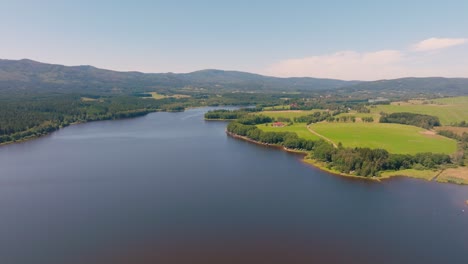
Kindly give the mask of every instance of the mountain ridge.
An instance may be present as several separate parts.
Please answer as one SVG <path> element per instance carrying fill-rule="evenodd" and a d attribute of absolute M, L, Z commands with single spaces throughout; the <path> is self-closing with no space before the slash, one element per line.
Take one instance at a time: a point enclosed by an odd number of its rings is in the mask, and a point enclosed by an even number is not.
<path fill-rule="evenodd" d="M 88 90 L 93 86 L 101 92 L 108 92 L 110 87 L 125 90 L 131 87 L 142 90 L 153 88 L 182 88 L 188 86 L 201 86 L 205 88 L 220 88 L 238 90 L 255 90 L 270 89 L 274 90 L 289 89 L 299 89 L 306 90 L 339 88 L 348 85 L 358 83 L 332 79 L 324 79 L 307 77 L 299 78 L 282 78 L 238 71 L 229 71 L 213 69 L 207 69 L 186 73 L 146 73 L 135 71 L 116 71 L 98 68 L 89 65 L 69 66 L 39 62 L 27 59 L 17 60 L 6 60 L 0 59 L 0 90 L 8 90 L 8 85 L 25 90 L 39 89 L 44 86 L 53 86 L 60 90 L 65 90 L 72 86 L 76 89 Z"/>
<path fill-rule="evenodd" d="M 99 68 L 89 65 L 68 66 L 57 64 L 44 63 L 28 59 L 14 60 L 0 59 L 0 92 L 33 93 L 40 92 L 77 93 L 131 93 L 159 89 L 172 89 L 195 88 L 213 92 L 224 91 L 321 91 L 343 92 L 376 91 L 398 93 L 434 93 L 448 95 L 468 94 L 468 78 L 422 77 L 410 77 L 372 81 L 349 81 L 334 79 L 306 77 L 291 77 L 285 78 L 260 75 L 260 74 L 229 70 L 207 69 L 186 73 L 145 73 L 137 71 L 117 71 Z"/>

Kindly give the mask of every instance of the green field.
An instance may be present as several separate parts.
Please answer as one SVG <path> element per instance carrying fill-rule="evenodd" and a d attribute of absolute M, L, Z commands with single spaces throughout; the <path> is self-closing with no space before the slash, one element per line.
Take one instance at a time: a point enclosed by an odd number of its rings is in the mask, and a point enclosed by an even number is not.
<path fill-rule="evenodd" d="M 263 111 L 258 114 L 260 114 L 271 117 L 272 118 L 276 118 L 280 117 L 289 118 L 292 120 L 296 117 L 304 116 L 312 114 L 316 112 L 325 111 L 323 110 L 309 110 L 305 111 L 297 110 L 291 110 L 289 111 Z"/>
<path fill-rule="evenodd" d="M 156 92 L 149 92 L 145 94 L 148 94 L 152 96 L 150 97 L 143 97 L 144 99 L 149 98 L 151 98 L 157 100 L 168 98 L 176 98 L 176 99 L 192 97 L 188 95 L 179 94 L 169 95 L 163 95 Z"/>
<path fill-rule="evenodd" d="M 422 170 L 408 169 L 404 169 L 406 170 L 392 171 L 386 171 L 381 173 L 380 178 L 381 179 L 383 179 L 392 177 L 397 176 L 402 176 L 415 178 L 428 180 L 429 181 L 436 177 L 440 172 L 440 170 Z"/>
<path fill-rule="evenodd" d="M 455 141 L 438 135 L 433 135 L 423 134 L 426 130 L 416 127 L 397 124 L 367 123 L 318 123 L 310 126 L 313 130 L 327 138 L 331 139 L 335 144 L 340 142 L 346 147 L 358 147 L 381 148 L 385 149 L 391 153 L 412 154 L 427 152 L 450 154 L 456 152 L 457 146 Z"/>
<path fill-rule="evenodd" d="M 267 127 L 265 124 L 259 125 L 256 126 L 263 131 L 268 132 L 268 131 L 277 132 L 295 132 L 301 138 L 307 139 L 310 140 L 319 140 L 320 138 L 314 134 L 309 131 L 304 123 L 296 123 L 294 124 L 289 126 L 281 127 L 273 127 L 270 123 Z"/>
<path fill-rule="evenodd" d="M 262 109 L 266 111 L 273 110 L 288 110 L 290 109 L 290 105 L 279 105 L 275 106 L 265 107 Z"/>
<path fill-rule="evenodd" d="M 416 102 L 397 102 L 390 105 L 379 105 L 374 108 L 370 108 L 372 113 L 377 114 L 381 112 L 389 113 L 400 112 L 409 112 L 437 116 L 440 120 L 443 125 L 450 125 L 451 123 L 463 121 L 468 121 L 468 95 L 463 97 L 458 97 L 429 100 L 429 104 L 424 104 Z"/>

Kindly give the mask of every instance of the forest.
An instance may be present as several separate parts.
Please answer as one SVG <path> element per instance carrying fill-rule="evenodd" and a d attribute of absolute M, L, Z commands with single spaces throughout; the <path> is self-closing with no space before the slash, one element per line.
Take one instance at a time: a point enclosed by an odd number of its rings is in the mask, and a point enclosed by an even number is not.
<path fill-rule="evenodd" d="M 438 117 L 427 115 L 413 113 L 403 112 L 399 112 L 401 113 L 384 114 L 383 113 L 379 121 L 381 123 L 396 123 L 400 124 L 411 125 L 421 127 L 426 129 L 430 129 L 436 126 L 440 126 L 441 124 Z"/>
<path fill-rule="evenodd" d="M 157 111 L 182 111 L 189 107 L 227 105 L 265 105 L 277 103 L 278 96 L 274 94 L 264 95 L 255 95 L 240 93 L 218 96 L 200 93 L 186 98 L 166 98 L 157 100 L 140 97 L 138 93 L 126 95 L 71 94 L 40 94 L 16 95 L 0 93 L 0 144 L 41 136 L 71 124 L 92 121 L 127 118 L 134 117 Z M 242 114 L 257 110 L 254 108 L 244 108 Z M 222 114 L 228 115 L 228 111 Z"/>
<path fill-rule="evenodd" d="M 256 112 L 258 112 L 262 110 L 261 108 L 241 108 L 243 109 L 233 110 L 220 109 L 218 110 L 211 110 L 204 114 L 205 119 L 210 120 L 232 120 L 241 118 L 245 116 L 249 113 Z"/>

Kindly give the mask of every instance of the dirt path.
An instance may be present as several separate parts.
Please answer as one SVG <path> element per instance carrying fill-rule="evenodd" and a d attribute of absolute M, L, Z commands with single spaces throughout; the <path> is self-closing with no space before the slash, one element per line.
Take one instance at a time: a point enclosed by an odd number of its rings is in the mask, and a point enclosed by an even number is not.
<path fill-rule="evenodd" d="M 336 148 L 338 148 L 337 144 L 330 139 L 318 133 L 311 129 L 309 125 L 308 124 L 307 128 L 310 132 L 329 142 Z"/>
<path fill-rule="evenodd" d="M 436 181 L 438 177 L 442 174 L 444 170 L 441 170 L 440 172 L 435 175 L 432 179 L 429 180 L 431 181 Z"/>

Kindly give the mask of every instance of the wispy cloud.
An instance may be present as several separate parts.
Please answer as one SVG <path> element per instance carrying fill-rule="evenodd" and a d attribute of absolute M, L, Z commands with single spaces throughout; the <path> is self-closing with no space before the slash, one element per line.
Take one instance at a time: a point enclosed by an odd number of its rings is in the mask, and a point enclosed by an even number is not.
<path fill-rule="evenodd" d="M 286 77 L 289 76 L 312 76 L 326 78 L 355 79 L 365 79 L 368 75 L 378 76 L 380 71 L 379 69 L 383 67 L 389 67 L 402 59 L 402 53 L 396 50 L 384 50 L 380 51 L 365 53 L 361 53 L 354 51 L 342 51 L 331 54 L 294 59 L 284 60 L 272 65 L 267 69 L 267 73 Z"/>
<path fill-rule="evenodd" d="M 282 60 L 271 65 L 262 72 L 269 75 L 285 77 L 297 77 L 306 76 L 322 78 L 333 78 L 349 80 L 372 80 L 396 78 L 412 76 L 447 76 L 468 77 L 468 69 L 466 66 L 468 62 L 468 51 L 464 50 L 463 54 L 452 54 L 448 52 L 435 53 L 430 51 L 443 49 L 463 44 L 468 40 L 464 38 L 452 39 L 431 38 L 422 41 L 413 45 L 407 50 L 384 50 L 368 52 L 346 51 L 341 51 L 329 54 Z M 458 62 L 453 61 L 454 56 Z"/>
<path fill-rule="evenodd" d="M 415 51 L 429 51 L 443 49 L 455 46 L 462 45 L 468 42 L 468 38 L 430 38 L 419 42 L 413 45 L 412 48 Z"/>

